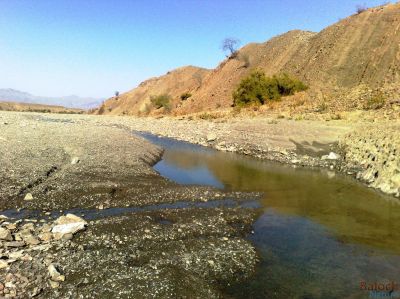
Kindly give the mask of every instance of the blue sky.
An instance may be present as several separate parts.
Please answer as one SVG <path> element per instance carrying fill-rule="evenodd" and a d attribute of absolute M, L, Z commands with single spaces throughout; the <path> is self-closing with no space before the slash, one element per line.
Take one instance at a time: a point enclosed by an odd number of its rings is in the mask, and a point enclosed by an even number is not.
<path fill-rule="evenodd" d="M 96 0 L 52 0 L 46 1 L 0 0 L 0 88 L 13 88 L 44 96 L 58 96 L 74 94 L 83 96 L 110 97 L 115 90 L 124 91 L 131 89 L 147 78 L 163 74 L 169 70 L 184 65 L 195 65 L 213 69 L 225 56 L 220 47 L 221 41 L 226 37 L 238 37 L 243 44 L 251 42 L 263 42 L 271 37 L 293 29 L 317 31 L 355 12 L 355 7 L 359 4 L 370 7 L 383 4 L 384 0 L 345 0 L 341 1 L 325 0 L 298 1 L 294 0 L 157 0 L 108 1 Z"/>

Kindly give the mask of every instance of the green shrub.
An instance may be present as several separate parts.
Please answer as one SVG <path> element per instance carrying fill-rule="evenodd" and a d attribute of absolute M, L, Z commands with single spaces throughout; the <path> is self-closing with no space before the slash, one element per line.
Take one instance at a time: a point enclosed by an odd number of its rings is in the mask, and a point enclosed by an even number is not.
<path fill-rule="evenodd" d="M 151 103 L 155 106 L 156 109 L 162 108 L 162 107 L 166 109 L 170 109 L 170 103 L 171 97 L 167 94 L 164 94 L 156 96 L 151 96 L 150 99 Z"/>
<path fill-rule="evenodd" d="M 184 101 L 191 97 L 193 95 L 190 93 L 186 92 L 182 94 L 181 95 L 180 97 L 182 101 Z"/>
<path fill-rule="evenodd" d="M 283 96 L 293 95 L 296 91 L 302 91 L 307 89 L 306 85 L 297 79 L 285 74 L 274 75 L 273 77 L 267 77 L 263 71 L 260 70 L 252 71 L 249 76 L 243 79 L 237 88 L 233 93 L 234 106 L 262 105 L 271 100 L 278 100 Z"/>
<path fill-rule="evenodd" d="M 376 94 L 371 96 L 364 104 L 363 108 L 366 110 L 376 110 L 382 108 L 385 104 L 386 101 L 385 98 L 382 93 L 376 93 Z"/>
<path fill-rule="evenodd" d="M 274 74 L 273 79 L 275 79 L 278 89 L 280 95 L 282 96 L 286 96 L 295 94 L 297 92 L 306 90 L 308 88 L 304 83 L 297 79 L 288 75 L 288 74 L 284 73 L 283 74 L 275 75 Z"/>

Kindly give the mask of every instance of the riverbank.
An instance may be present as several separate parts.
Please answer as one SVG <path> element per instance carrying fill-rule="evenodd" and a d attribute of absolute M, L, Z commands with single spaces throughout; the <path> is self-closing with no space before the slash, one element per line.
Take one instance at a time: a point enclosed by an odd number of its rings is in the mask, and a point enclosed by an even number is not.
<path fill-rule="evenodd" d="M 396 197 L 400 197 L 400 121 L 392 114 L 382 115 L 377 111 L 354 111 L 334 118 L 331 114 L 323 114 L 309 115 L 300 120 L 297 116 L 285 118 L 281 115 L 246 117 L 229 117 L 202 119 L 189 117 L 183 118 L 134 118 L 106 117 L 107 121 L 111 121 L 126 127 L 130 130 L 143 131 L 162 136 L 214 148 L 221 151 L 234 152 L 262 159 L 276 161 L 298 167 L 322 167 L 341 172 L 351 176 L 371 187 Z"/>

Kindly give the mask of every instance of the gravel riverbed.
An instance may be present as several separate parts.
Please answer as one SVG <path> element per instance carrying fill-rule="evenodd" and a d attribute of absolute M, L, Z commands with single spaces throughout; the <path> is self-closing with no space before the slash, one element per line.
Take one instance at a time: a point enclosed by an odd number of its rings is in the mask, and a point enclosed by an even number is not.
<path fill-rule="evenodd" d="M 256 209 L 218 206 L 159 209 L 153 208 L 159 204 L 186 202 L 206 203 L 210 200 L 232 199 L 237 201 L 254 200 L 258 194 L 225 193 L 209 187 L 195 186 L 181 186 L 158 175 L 151 166 L 161 158 L 162 149 L 133 134 L 126 126 L 93 116 L 61 115 L 1 112 L 0 117 L 0 158 L 2 167 L 0 174 L 0 203 L 2 208 L 0 230 L 0 297 L 15 298 L 39 297 L 48 298 L 215 298 L 224 296 L 220 291 L 231 282 L 244 279 L 253 273 L 257 260 L 256 250 L 244 237 L 251 232 L 251 225 L 256 217 Z M 93 209 L 104 213 L 89 220 L 83 225 L 74 222 L 67 225 L 80 226 L 79 230 L 60 234 L 58 227 L 61 215 L 76 213 L 70 217 L 84 217 Z M 152 205 L 151 210 L 123 211 L 128 207 L 144 207 Z M 121 214 L 107 215 L 106 211 L 120 207 Z"/>
<path fill-rule="evenodd" d="M 266 118 L 199 120 L 168 118 L 157 119 L 103 116 L 0 112 L 0 202 L 2 209 L 0 223 L 0 297 L 17 298 L 37 297 L 50 298 L 207 298 L 225 297 L 221 290 L 226 289 L 230 283 L 251 277 L 257 263 L 257 252 L 245 237 L 251 230 L 251 225 L 257 217 L 257 209 L 227 206 L 154 208 L 132 211 L 123 208 L 155 206 L 167 203 L 193 202 L 206 203 L 210 201 L 232 199 L 236 201 L 254 200 L 259 194 L 227 193 L 210 187 L 179 185 L 160 176 L 152 167 L 161 158 L 163 150 L 132 132 L 144 131 L 218 149 L 291 164 L 295 167 L 325 167 L 346 172 L 380 190 L 398 196 L 400 188 L 399 123 L 350 123 L 346 121 L 300 121 Z M 86 219 L 85 225 L 71 223 L 80 227 L 77 231 L 60 234 L 57 228 L 61 216 L 70 213 Z M 120 213 L 108 214 L 101 211 L 121 209 Z M 99 211 L 99 216 L 93 216 L 93 211 Z"/>

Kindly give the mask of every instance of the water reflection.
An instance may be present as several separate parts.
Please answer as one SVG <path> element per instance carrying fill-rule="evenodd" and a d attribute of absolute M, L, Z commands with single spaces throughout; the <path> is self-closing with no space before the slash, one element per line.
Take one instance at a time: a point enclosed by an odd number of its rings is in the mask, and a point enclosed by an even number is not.
<path fill-rule="evenodd" d="M 265 211 L 254 225 L 255 233 L 251 238 L 263 258 L 256 277 L 246 285 L 229 288 L 234 297 L 247 298 L 250 293 L 252 298 L 346 298 L 367 298 L 369 293 L 359 290 L 360 280 L 375 282 L 393 280 L 400 284 L 400 206 L 398 201 L 369 189 L 350 178 L 335 174 L 326 170 L 316 171 L 301 169 L 295 169 L 289 166 L 265 162 L 233 154 L 223 153 L 192 145 L 152 136 L 145 136 L 167 149 L 162 159 L 155 167 L 161 174 L 180 183 L 189 184 L 206 184 L 230 190 L 243 191 L 262 191 L 265 195 L 261 203 Z"/>

